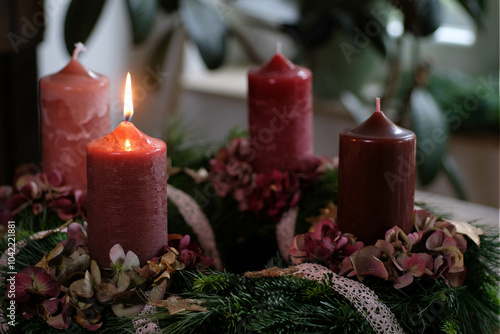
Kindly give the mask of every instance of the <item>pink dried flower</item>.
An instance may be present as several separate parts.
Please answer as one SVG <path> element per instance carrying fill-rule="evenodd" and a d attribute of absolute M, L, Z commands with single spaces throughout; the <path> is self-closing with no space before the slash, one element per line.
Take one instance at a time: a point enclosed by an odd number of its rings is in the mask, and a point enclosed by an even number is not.
<path fill-rule="evenodd" d="M 282 172 L 274 169 L 270 174 L 262 173 L 258 174 L 255 181 L 256 187 L 250 195 L 245 207 L 249 210 L 253 211 L 256 215 L 265 215 L 272 218 L 279 219 L 284 211 L 291 207 L 297 206 L 300 198 L 300 185 L 298 179 L 286 171 Z"/>
<path fill-rule="evenodd" d="M 43 269 L 38 267 L 28 266 L 15 275 L 15 299 L 19 312 L 27 319 L 34 317 L 37 313 L 36 305 L 43 300 L 53 298 L 58 296 L 61 290 L 61 286 Z"/>
<path fill-rule="evenodd" d="M 313 232 L 302 234 L 296 236 L 290 249 L 289 253 L 294 264 L 299 264 L 305 261 L 320 263 L 328 266 L 333 271 L 337 273 L 341 270 L 341 263 L 344 258 L 363 248 L 363 243 L 358 241 L 350 234 L 342 234 L 332 219 L 325 219 L 318 223 L 318 224 Z"/>
<path fill-rule="evenodd" d="M 248 160 L 249 142 L 241 138 L 238 138 L 233 140 L 227 148 L 223 148 L 218 151 L 215 158 L 210 161 L 210 167 L 211 173 L 210 178 L 219 196 L 224 197 L 238 189 L 242 190 L 247 195 L 251 192 L 253 180 L 253 169 Z"/>
<path fill-rule="evenodd" d="M 44 204 L 46 204 L 48 209 L 55 211 L 62 220 L 71 219 L 78 216 L 84 216 L 86 211 L 85 204 L 85 198 L 81 189 L 73 193 L 70 186 L 66 186 L 62 184 L 62 175 L 56 170 L 49 170 L 42 173 L 30 165 L 17 169 L 17 175 L 14 181 L 14 192 L 12 187 L 4 186 L 0 188 L 0 223 L 5 224 L 20 212 L 30 207 L 35 215 L 39 214 L 44 211 Z"/>
<path fill-rule="evenodd" d="M 298 204 L 300 197 L 301 180 L 309 180 L 319 177 L 320 173 L 316 171 L 320 165 L 320 159 L 315 158 L 303 163 L 300 171 L 295 172 L 274 170 L 269 173 L 256 174 L 253 170 L 251 163 L 252 159 L 249 142 L 242 138 L 237 138 L 226 147 L 219 150 L 215 158 L 210 161 L 210 178 L 219 196 L 224 197 L 231 193 L 236 200 L 240 211 L 252 211 L 259 216 L 265 216 L 277 219 L 288 209 Z"/>
<path fill-rule="evenodd" d="M 380 240 L 372 247 L 366 248 L 359 252 L 354 253 L 348 260 L 344 259 L 341 268 L 341 274 L 356 274 L 361 281 L 366 275 L 370 275 L 393 280 L 395 288 L 402 288 L 412 283 L 415 277 L 428 276 L 434 278 L 444 277 L 454 286 L 460 286 L 465 281 L 466 271 L 463 260 L 463 253 L 466 249 L 467 244 L 463 235 L 457 233 L 454 225 L 445 220 L 440 220 L 434 215 L 418 207 L 415 211 L 415 225 L 418 231 L 407 235 L 396 226 L 386 232 L 384 240 Z"/>
<path fill-rule="evenodd" d="M 209 256 L 203 255 L 201 250 L 199 246 L 196 242 L 190 242 L 190 236 L 188 235 L 183 236 L 175 234 L 171 234 L 169 237 L 168 246 L 166 250 L 162 250 L 162 253 L 167 251 L 171 248 L 175 248 L 179 253 L 178 257 L 184 264 L 186 269 L 190 269 L 200 265 L 208 267 L 212 265 L 213 261 Z"/>

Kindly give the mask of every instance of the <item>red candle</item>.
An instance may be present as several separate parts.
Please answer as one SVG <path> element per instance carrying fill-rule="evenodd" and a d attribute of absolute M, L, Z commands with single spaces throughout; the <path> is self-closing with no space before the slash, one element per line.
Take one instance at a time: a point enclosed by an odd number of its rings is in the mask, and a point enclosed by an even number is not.
<path fill-rule="evenodd" d="M 413 224 L 412 216 L 414 203 L 416 142 L 415 134 L 392 123 L 380 110 L 380 102 L 377 98 L 377 111 L 367 120 L 359 126 L 343 131 L 340 135 L 339 156 L 338 215 L 338 223 L 341 230 L 355 235 L 366 244 L 373 244 L 379 239 L 383 239 L 386 231 L 396 225 L 403 229 L 407 233 L 411 231 Z"/>
<path fill-rule="evenodd" d="M 249 139 L 254 157 L 252 164 L 257 172 L 268 172 L 274 169 L 282 170 L 295 168 L 313 155 L 313 131 L 311 70 L 295 65 L 278 52 L 268 63 L 250 70 L 248 74 L 248 103 Z"/>
<path fill-rule="evenodd" d="M 77 59 L 78 54 L 84 47 L 80 42 L 76 47 L 71 60 L 60 72 L 40 78 L 40 93 L 41 131 L 42 141 L 42 163 L 43 169 L 56 169 L 60 171 L 66 184 L 71 185 L 75 189 L 80 189 L 86 192 L 86 146 L 89 141 L 109 133 L 110 129 L 110 103 L 109 80 L 106 76 L 94 73 L 83 66 Z"/>
<path fill-rule="evenodd" d="M 120 244 L 126 252 L 130 250 L 137 254 L 142 265 L 158 254 L 160 248 L 168 243 L 167 224 L 167 145 L 161 140 L 149 137 L 137 129 L 130 121 L 132 114 L 132 107 L 130 79 L 128 74 L 127 83 L 125 108 L 125 119 L 115 130 L 105 137 L 91 141 L 87 146 L 88 182 L 88 202 L 87 206 L 88 230 L 88 245 L 90 254 L 100 265 L 108 267 L 110 263 L 109 250 L 116 244 Z"/>

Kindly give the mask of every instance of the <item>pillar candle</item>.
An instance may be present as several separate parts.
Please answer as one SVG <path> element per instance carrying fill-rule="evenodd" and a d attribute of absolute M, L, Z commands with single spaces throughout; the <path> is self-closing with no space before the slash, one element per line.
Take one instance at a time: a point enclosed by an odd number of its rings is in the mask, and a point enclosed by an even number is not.
<path fill-rule="evenodd" d="M 126 252 L 130 250 L 137 254 L 142 265 L 158 254 L 160 248 L 168 243 L 167 224 L 167 146 L 163 141 L 147 136 L 130 123 L 132 100 L 125 105 L 125 120 L 109 135 L 92 141 L 87 145 L 88 201 L 87 208 L 88 230 L 88 245 L 91 257 L 104 267 L 110 267 L 109 250 L 116 244 L 120 244 Z M 131 95 L 131 87 L 128 83 L 126 97 Z"/>
<path fill-rule="evenodd" d="M 56 169 L 60 171 L 66 184 L 86 192 L 86 146 L 89 141 L 109 133 L 110 129 L 110 103 L 109 80 L 105 75 L 97 74 L 86 68 L 77 60 L 78 53 L 84 48 L 82 43 L 78 43 L 70 61 L 61 71 L 41 78 L 39 84 L 40 110 L 42 153 L 42 169 Z"/>
<path fill-rule="evenodd" d="M 254 158 L 252 162 L 254 169 L 259 172 L 268 172 L 274 169 L 282 170 L 295 168 L 313 155 L 313 131 L 311 70 L 295 65 L 287 59 L 280 53 L 276 53 L 268 63 L 250 70 L 248 74 L 248 106 L 249 138 Z"/>
<path fill-rule="evenodd" d="M 380 100 L 377 98 L 377 111 L 361 125 L 344 131 L 340 134 L 339 155 L 338 214 L 339 228 L 344 232 L 352 233 L 367 244 L 373 244 L 379 239 L 383 239 L 386 231 L 396 225 L 400 227 L 407 233 L 411 231 L 413 224 L 413 216 L 415 177 L 416 138 L 413 132 L 399 127 L 389 120 L 380 110 Z"/>

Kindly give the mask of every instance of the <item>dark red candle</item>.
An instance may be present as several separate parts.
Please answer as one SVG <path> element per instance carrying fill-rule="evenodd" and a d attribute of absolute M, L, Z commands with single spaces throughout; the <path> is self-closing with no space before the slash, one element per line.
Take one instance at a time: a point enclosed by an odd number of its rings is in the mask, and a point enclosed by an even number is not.
<path fill-rule="evenodd" d="M 77 59 L 78 53 L 85 47 L 80 42 L 76 47 L 71 60 L 60 72 L 40 78 L 40 100 L 42 148 L 42 163 L 43 169 L 56 169 L 60 171 L 66 184 L 70 185 L 85 192 L 87 188 L 86 179 L 86 146 L 89 141 L 100 137 L 110 132 L 110 103 L 109 80 L 106 76 L 94 73 L 83 66 Z"/>
<path fill-rule="evenodd" d="M 313 155 L 313 131 L 311 70 L 295 65 L 278 52 L 268 63 L 250 70 L 248 74 L 248 104 L 249 136 L 252 152 L 255 157 L 252 163 L 257 172 L 268 172 L 274 169 L 282 170 L 294 168 Z"/>
<path fill-rule="evenodd" d="M 92 141 L 87 145 L 88 199 L 87 209 L 88 229 L 88 245 L 91 256 L 102 266 L 108 267 L 110 263 L 109 250 L 118 242 L 126 252 L 130 250 L 137 254 L 142 265 L 155 256 L 168 241 L 167 226 L 167 145 L 161 140 L 149 137 L 137 129 L 129 120 L 131 116 L 131 111 L 124 121 L 109 135 Z M 132 104 L 125 102 L 126 108 Z"/>
<path fill-rule="evenodd" d="M 379 101 L 377 98 L 377 111 L 367 120 L 359 126 L 343 131 L 340 135 L 339 156 L 338 215 L 338 223 L 341 230 L 355 235 L 366 244 L 373 244 L 379 239 L 383 239 L 386 231 L 396 225 L 400 227 L 407 233 L 411 231 L 413 224 L 413 216 L 415 177 L 416 138 L 414 132 L 398 127 L 392 122 L 380 111 Z"/>

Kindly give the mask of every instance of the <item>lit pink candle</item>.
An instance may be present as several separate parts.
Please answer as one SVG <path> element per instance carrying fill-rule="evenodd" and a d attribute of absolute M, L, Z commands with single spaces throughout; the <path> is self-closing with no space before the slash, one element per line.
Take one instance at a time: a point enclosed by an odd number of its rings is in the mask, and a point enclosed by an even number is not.
<path fill-rule="evenodd" d="M 120 244 L 126 252 L 131 250 L 138 256 L 142 265 L 158 254 L 161 248 L 168 243 L 167 222 L 167 148 L 163 141 L 148 136 L 136 128 L 130 121 L 132 114 L 132 94 L 129 75 L 127 83 L 125 110 L 125 120 L 112 132 L 106 136 L 92 141 L 87 145 L 88 177 L 88 202 L 87 207 L 88 229 L 88 246 L 92 257 L 102 266 L 108 267 L 110 263 L 109 251 L 116 244 Z"/>
<path fill-rule="evenodd" d="M 76 47 L 71 60 L 60 72 L 40 78 L 40 84 L 41 134 L 42 138 L 42 169 L 57 169 L 62 173 L 65 183 L 86 192 L 86 145 L 91 140 L 102 136 L 110 132 L 110 103 L 109 80 L 106 76 L 94 73 L 83 66 L 77 59 L 78 54 L 84 47 L 80 42 Z"/>

